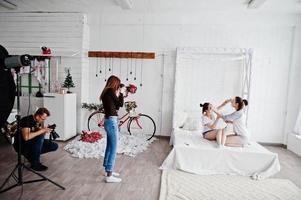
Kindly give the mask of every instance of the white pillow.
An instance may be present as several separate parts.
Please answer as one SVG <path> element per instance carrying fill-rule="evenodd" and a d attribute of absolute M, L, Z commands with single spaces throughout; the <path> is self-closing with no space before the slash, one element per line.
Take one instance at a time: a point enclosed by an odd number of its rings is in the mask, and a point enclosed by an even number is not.
<path fill-rule="evenodd" d="M 185 122 L 183 128 L 185 130 L 194 131 L 198 130 L 202 130 L 202 126 L 201 121 L 199 118 L 192 117 L 188 117 Z"/>
<path fill-rule="evenodd" d="M 183 127 L 186 120 L 188 116 L 188 114 L 186 112 L 176 111 L 174 113 L 173 123 L 173 127 L 176 128 Z"/>

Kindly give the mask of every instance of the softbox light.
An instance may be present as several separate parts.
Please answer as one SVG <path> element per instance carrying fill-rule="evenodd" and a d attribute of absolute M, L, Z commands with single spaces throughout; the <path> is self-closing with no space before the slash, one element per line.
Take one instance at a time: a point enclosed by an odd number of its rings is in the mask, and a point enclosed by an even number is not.
<path fill-rule="evenodd" d="M 5 60 L 9 57 L 8 51 L 2 46 L 0 44 L 0 93 L 1 91 L 0 98 L 0 128 L 4 125 L 8 118 L 13 107 L 15 99 L 16 88 L 14 80 L 10 70 L 6 68 L 5 64 Z"/>

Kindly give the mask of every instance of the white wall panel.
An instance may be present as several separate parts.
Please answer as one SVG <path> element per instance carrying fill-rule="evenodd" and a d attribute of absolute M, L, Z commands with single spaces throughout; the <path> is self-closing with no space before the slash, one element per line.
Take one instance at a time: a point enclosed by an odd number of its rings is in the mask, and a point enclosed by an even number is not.
<path fill-rule="evenodd" d="M 284 123 L 286 116 L 286 95 L 289 73 L 289 68 L 291 48 L 292 27 L 297 23 L 298 16 L 288 15 L 268 15 L 264 16 L 255 14 L 239 15 L 232 14 L 228 15 L 216 13 L 216 14 L 209 13 L 189 15 L 180 14 L 180 15 L 170 13 L 165 15 L 163 14 L 154 15 L 150 14 L 133 15 L 129 14 L 122 14 L 111 17 L 109 13 L 96 14 L 89 15 L 89 23 L 91 26 L 91 33 L 90 44 L 92 49 L 121 51 L 125 50 L 132 51 L 153 51 L 158 54 L 165 53 L 168 64 L 164 65 L 165 70 L 153 70 L 147 71 L 148 80 L 154 83 L 151 93 L 161 95 L 163 90 L 163 96 L 140 96 L 138 101 L 145 102 L 153 102 L 155 98 L 162 98 L 162 104 L 160 109 L 150 110 L 154 116 L 160 116 L 162 113 L 162 121 L 158 122 L 163 128 L 159 134 L 165 135 L 169 135 L 171 130 L 171 125 L 165 125 L 171 123 L 171 119 L 173 90 L 173 80 L 175 61 L 174 55 L 176 47 L 181 46 L 204 47 L 244 47 L 253 48 L 255 52 L 251 93 L 249 124 L 254 140 L 262 142 L 268 142 L 283 143 L 283 134 Z M 103 87 L 96 82 L 95 79 L 91 79 L 90 84 L 91 88 L 89 92 L 98 91 Z M 155 61 L 152 62 L 152 67 L 157 68 L 162 68 L 162 57 L 157 56 Z M 91 67 L 90 76 L 95 69 L 91 63 Z M 163 80 L 162 82 L 159 75 L 164 71 Z M 90 101 L 96 101 L 95 97 L 90 96 Z"/>
<path fill-rule="evenodd" d="M 294 28 L 294 37 L 292 49 L 290 74 L 291 74 L 289 81 L 288 91 L 287 110 L 287 115 L 284 133 L 285 131 L 284 137 L 284 141 L 286 142 L 288 138 L 287 138 L 289 134 L 293 131 L 295 124 L 297 120 L 298 114 L 299 109 L 301 109 L 301 59 L 300 55 L 301 49 L 301 22 L 300 25 Z"/>

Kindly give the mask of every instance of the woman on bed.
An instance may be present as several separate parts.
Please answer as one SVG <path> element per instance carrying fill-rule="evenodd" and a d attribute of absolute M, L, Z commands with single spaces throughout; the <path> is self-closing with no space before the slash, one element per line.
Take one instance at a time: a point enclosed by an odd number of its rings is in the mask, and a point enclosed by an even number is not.
<path fill-rule="evenodd" d="M 218 132 L 220 134 L 221 134 L 219 129 L 216 129 L 216 125 L 220 117 L 218 116 L 215 118 L 212 111 L 213 111 L 213 105 L 207 102 L 203 104 L 200 104 L 200 107 L 202 107 L 202 124 L 204 128 L 202 133 L 204 138 L 210 140 L 216 140 Z"/>
<path fill-rule="evenodd" d="M 225 100 L 221 105 L 216 108 L 219 109 L 223 107 L 230 102 L 232 106 L 235 110 L 236 111 L 232 113 L 227 115 L 223 115 L 219 113 L 220 112 L 214 110 L 218 117 L 220 117 L 227 123 L 232 123 L 233 125 L 233 132 L 226 132 L 224 128 L 221 130 L 221 134 L 218 134 L 218 137 L 221 136 L 220 138 L 217 138 L 218 143 L 220 146 L 224 146 L 224 145 L 228 146 L 237 147 L 242 147 L 247 144 L 248 144 L 249 138 L 249 133 L 246 126 L 245 113 L 245 109 L 243 108 L 248 105 L 248 101 L 237 96 L 232 99 Z"/>

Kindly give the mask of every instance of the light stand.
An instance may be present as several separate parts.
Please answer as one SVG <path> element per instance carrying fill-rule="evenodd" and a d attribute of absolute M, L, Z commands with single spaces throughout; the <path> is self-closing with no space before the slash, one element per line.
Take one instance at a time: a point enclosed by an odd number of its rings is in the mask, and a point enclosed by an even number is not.
<path fill-rule="evenodd" d="M 17 113 L 16 117 L 17 123 L 17 131 L 18 137 L 15 139 L 18 139 L 18 153 L 17 151 L 18 157 L 18 162 L 17 164 L 11 173 L 6 179 L 0 188 L 0 193 L 2 193 L 11 189 L 17 186 L 21 186 L 24 184 L 43 181 L 48 181 L 55 185 L 63 190 L 65 190 L 65 188 L 50 179 L 35 171 L 30 168 L 24 164 L 21 159 L 21 139 L 20 118 L 20 85 L 19 87 L 20 76 L 19 71 L 20 73 L 20 69 L 19 67 L 15 69 L 17 76 Z M 28 181 L 23 181 L 23 170 L 24 168 L 33 173 L 41 177 L 41 179 L 30 180 Z M 8 182 L 11 177 L 17 182 L 13 185 L 6 188 L 3 187 L 8 183 Z M 17 176 L 15 173 L 17 170 Z"/>

